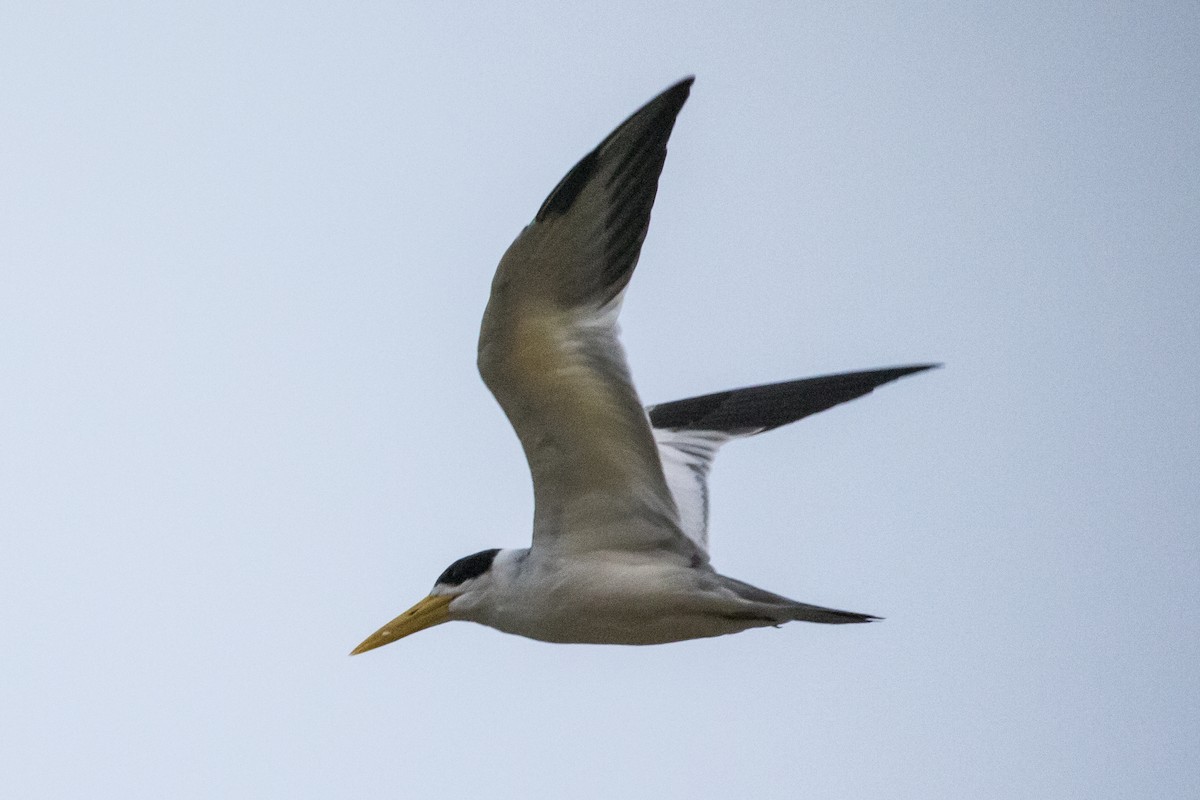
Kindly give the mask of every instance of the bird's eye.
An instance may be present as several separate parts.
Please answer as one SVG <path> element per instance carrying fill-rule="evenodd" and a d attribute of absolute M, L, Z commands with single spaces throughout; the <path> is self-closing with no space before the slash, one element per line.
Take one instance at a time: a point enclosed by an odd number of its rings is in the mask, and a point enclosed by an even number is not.
<path fill-rule="evenodd" d="M 482 551 L 457 560 L 446 569 L 437 580 L 437 584 L 444 584 L 454 586 L 460 585 L 467 580 L 477 577 L 489 570 L 499 550 L 499 548 Z"/>

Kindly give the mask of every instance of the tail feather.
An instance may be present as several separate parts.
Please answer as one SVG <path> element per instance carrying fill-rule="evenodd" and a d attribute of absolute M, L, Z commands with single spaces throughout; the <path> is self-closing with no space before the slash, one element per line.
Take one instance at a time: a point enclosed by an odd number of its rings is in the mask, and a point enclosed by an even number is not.
<path fill-rule="evenodd" d="M 882 619 L 877 616 L 800 603 L 794 603 L 788 608 L 791 615 L 790 620 L 830 624 L 865 623 Z"/>
<path fill-rule="evenodd" d="M 882 618 L 872 615 L 841 610 L 798 602 L 739 580 L 718 573 L 715 577 L 725 589 L 732 591 L 743 600 L 758 605 L 765 613 L 765 618 L 778 619 L 779 623 L 794 621 L 804 621 L 828 624 L 841 624 L 870 622 Z"/>

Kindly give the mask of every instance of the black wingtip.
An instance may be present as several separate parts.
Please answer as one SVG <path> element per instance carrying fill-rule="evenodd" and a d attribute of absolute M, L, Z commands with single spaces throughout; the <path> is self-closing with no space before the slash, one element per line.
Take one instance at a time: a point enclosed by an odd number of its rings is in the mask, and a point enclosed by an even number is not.
<path fill-rule="evenodd" d="M 890 372 L 894 374 L 894 379 L 929 370 L 943 368 L 944 364 L 940 362 L 928 363 L 909 365 L 891 368 Z"/>
<path fill-rule="evenodd" d="M 662 102 L 674 110 L 671 113 L 672 117 L 677 114 L 690 95 L 690 90 L 695 80 L 695 76 L 687 76 L 664 90 L 642 108 L 649 106 L 655 103 Z"/>
<path fill-rule="evenodd" d="M 660 139 L 662 155 L 654 171 L 656 186 L 657 173 L 665 156 L 665 143 L 673 128 L 675 119 L 689 96 L 694 76 L 688 76 L 669 87 L 644 104 L 620 124 L 595 148 L 585 156 L 568 172 L 548 195 L 535 216 L 535 221 L 541 222 L 549 217 L 565 215 L 569 210 L 597 167 L 600 154 L 610 142 L 641 120 L 645 121 L 647 129 L 643 136 Z"/>
<path fill-rule="evenodd" d="M 690 90 L 695 80 L 695 76 L 687 76 L 661 92 L 651 103 L 662 101 L 673 109 L 672 116 L 677 115 L 690 95 Z"/>
<path fill-rule="evenodd" d="M 695 80 L 695 75 L 688 75 L 665 90 L 662 94 L 668 94 L 678 92 L 682 93 L 685 98 Z"/>

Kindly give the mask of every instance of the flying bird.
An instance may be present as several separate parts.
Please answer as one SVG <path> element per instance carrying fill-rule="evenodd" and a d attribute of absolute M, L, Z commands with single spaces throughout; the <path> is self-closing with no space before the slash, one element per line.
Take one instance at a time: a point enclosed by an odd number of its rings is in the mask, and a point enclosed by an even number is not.
<path fill-rule="evenodd" d="M 727 391 L 644 408 L 634 387 L 618 336 L 617 317 L 645 238 L 670 135 L 693 82 L 691 76 L 671 86 L 628 118 L 565 175 L 502 257 L 493 281 L 478 344 L 478 369 L 518 435 L 532 475 L 535 504 L 531 547 L 485 550 L 455 561 L 439 576 L 428 596 L 363 641 L 352 654 L 368 651 L 443 622 L 462 619 L 533 639 L 558 643 L 655 644 L 728 634 L 795 621 L 836 624 L 868 622 L 878 617 L 794 601 L 714 571 L 707 552 L 708 473 L 717 450 L 727 442 L 771 430 L 868 393 L 880 385 L 937 365 L 922 364 L 832 375 Z"/>

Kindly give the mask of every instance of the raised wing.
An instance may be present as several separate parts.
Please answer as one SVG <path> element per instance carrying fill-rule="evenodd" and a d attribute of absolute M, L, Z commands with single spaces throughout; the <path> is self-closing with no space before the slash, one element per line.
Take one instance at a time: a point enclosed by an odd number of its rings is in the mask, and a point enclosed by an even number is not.
<path fill-rule="evenodd" d="M 717 450 L 728 441 L 771 430 L 869 393 L 875 388 L 904 376 L 932 368 L 935 363 L 823 376 L 733 390 L 651 406 L 646 409 L 658 447 L 667 483 L 676 503 L 683 532 L 701 548 L 707 548 L 708 498 L 707 477 Z"/>
<path fill-rule="evenodd" d="M 566 551 L 663 549 L 689 561 L 698 557 L 694 544 L 679 532 L 677 516 L 647 419 L 630 378 L 616 323 L 623 293 L 635 268 L 648 225 L 670 134 L 693 81 L 689 78 L 664 91 L 619 126 L 561 180 L 500 261 L 482 325 L 477 359 L 481 375 L 505 412 L 520 439 L 531 470 L 535 494 L 534 547 Z"/>

